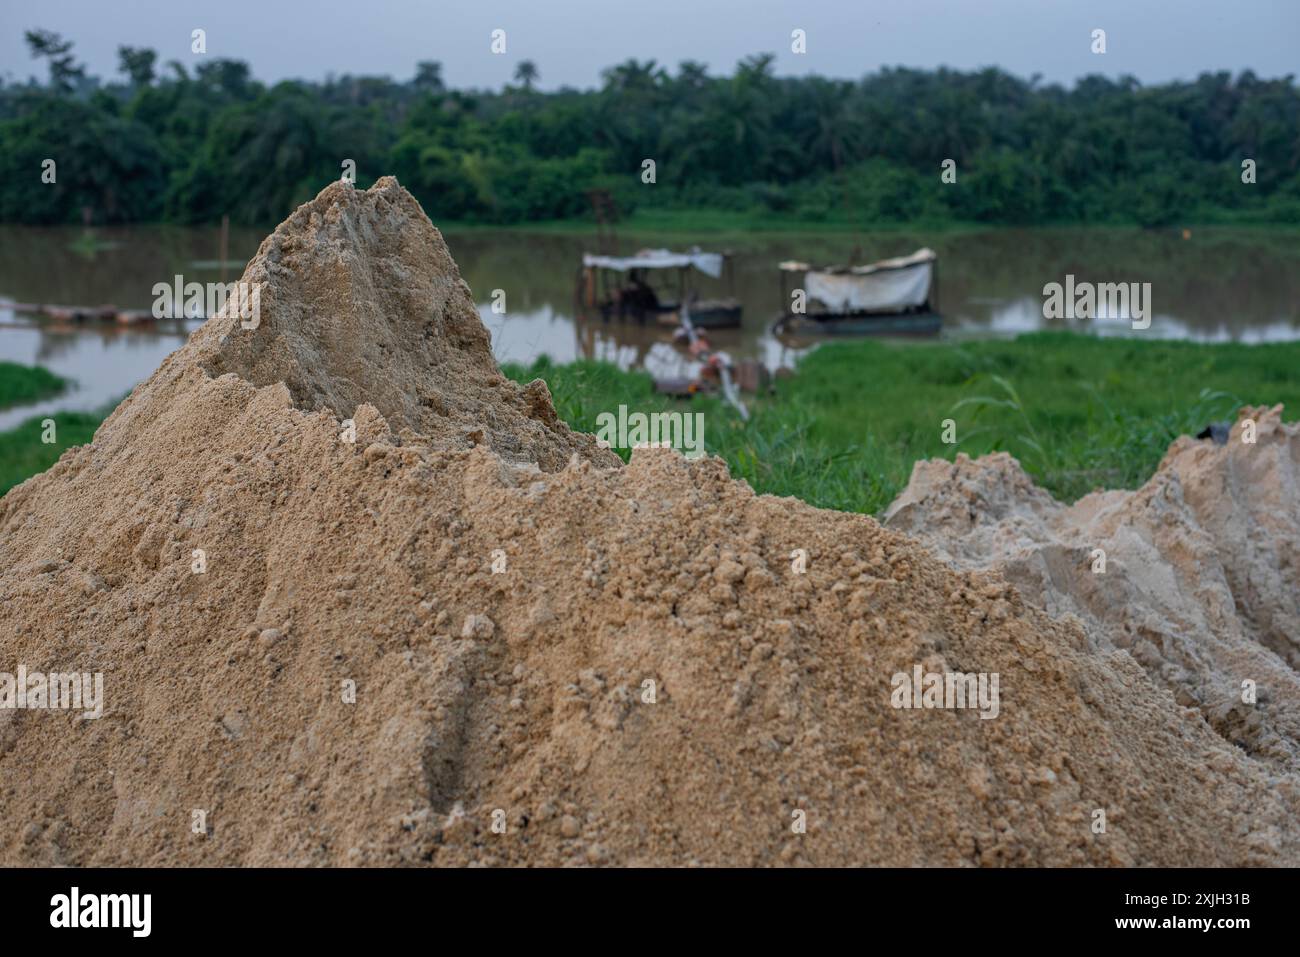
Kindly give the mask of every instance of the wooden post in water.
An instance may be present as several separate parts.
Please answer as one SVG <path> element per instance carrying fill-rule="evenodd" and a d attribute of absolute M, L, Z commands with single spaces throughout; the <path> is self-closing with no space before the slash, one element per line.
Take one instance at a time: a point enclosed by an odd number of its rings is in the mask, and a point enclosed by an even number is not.
<path fill-rule="evenodd" d="M 229 214 L 223 214 L 221 223 L 219 249 L 220 273 L 220 281 L 224 285 L 226 281 L 228 253 L 229 225 Z"/>

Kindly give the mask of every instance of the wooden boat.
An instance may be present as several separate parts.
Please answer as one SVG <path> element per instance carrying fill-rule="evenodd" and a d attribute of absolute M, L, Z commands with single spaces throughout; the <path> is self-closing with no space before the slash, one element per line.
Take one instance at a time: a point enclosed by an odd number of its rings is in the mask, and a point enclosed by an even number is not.
<path fill-rule="evenodd" d="M 893 335 L 936 335 L 942 327 L 942 318 L 937 309 L 937 257 L 932 250 L 922 249 L 910 255 L 858 266 L 838 266 L 814 268 L 803 262 L 789 261 L 779 264 L 783 300 L 803 308 L 788 308 L 772 325 L 773 334 L 786 336 Z M 788 290 L 788 277 L 793 275 L 802 279 L 801 286 Z"/>
<path fill-rule="evenodd" d="M 691 302 L 690 317 L 695 326 L 702 329 L 735 328 L 741 326 L 743 308 L 737 299 L 729 298 L 701 300 Z"/>
<path fill-rule="evenodd" d="M 691 317 L 696 326 L 710 329 L 739 327 L 742 320 L 742 306 L 735 298 L 702 300 L 688 284 L 688 273 L 697 272 L 713 279 L 721 279 L 725 272 L 729 285 L 735 287 L 730 253 L 710 253 L 694 248 L 686 252 L 674 252 L 664 249 L 646 249 L 627 257 L 585 254 L 578 280 L 577 298 L 580 305 L 596 312 L 606 321 L 617 318 L 645 323 L 648 319 L 667 326 L 679 326 L 683 302 L 691 301 Z M 650 277 L 673 271 L 677 277 L 676 296 L 654 287 Z"/>
<path fill-rule="evenodd" d="M 737 328 L 741 326 L 742 306 L 737 300 L 731 298 L 721 299 L 699 300 L 690 303 L 690 318 L 696 328 L 705 329 Z M 680 307 L 674 304 L 671 309 L 659 312 L 657 316 L 658 324 L 675 328 L 681 324 Z"/>
<path fill-rule="evenodd" d="M 786 314 L 778 318 L 772 327 L 773 334 L 779 336 L 857 336 L 876 335 L 899 336 L 935 336 L 942 330 L 942 318 L 938 313 L 924 312 L 893 314 L 851 313 L 838 315 L 829 319 L 816 315 L 802 315 Z"/>

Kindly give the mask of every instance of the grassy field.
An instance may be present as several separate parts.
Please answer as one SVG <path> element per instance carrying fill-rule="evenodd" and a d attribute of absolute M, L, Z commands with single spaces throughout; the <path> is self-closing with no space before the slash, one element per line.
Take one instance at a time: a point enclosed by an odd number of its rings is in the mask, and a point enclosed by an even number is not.
<path fill-rule="evenodd" d="M 796 496 L 819 506 L 877 514 L 888 505 L 906 483 L 915 460 L 1005 450 L 1015 455 L 1038 482 L 1060 499 L 1071 501 L 1096 488 L 1136 488 L 1154 472 L 1170 441 L 1180 434 L 1195 434 L 1211 421 L 1231 419 L 1239 406 L 1284 403 L 1291 421 L 1300 413 L 1300 342 L 1255 346 L 1096 338 L 1064 333 L 1037 333 L 1007 340 L 897 345 L 868 340 L 830 344 L 804 357 L 794 377 L 777 381 L 775 395 L 751 400 L 751 422 L 742 425 L 734 411 L 712 397 L 681 404 L 655 394 L 650 376 L 587 360 L 559 366 L 544 358 L 528 366 L 508 365 L 504 371 L 521 383 L 539 377 L 548 382 L 559 415 L 575 429 L 594 432 L 600 412 L 679 410 L 704 411 L 706 448 L 727 460 L 733 476 L 747 480 L 757 491 Z M 42 444 L 40 416 L 0 435 L 0 492 L 49 467 L 68 446 L 89 442 L 103 415 L 96 413 L 56 413 L 57 444 Z M 951 420 L 956 443 L 944 443 L 945 420 Z"/>
<path fill-rule="evenodd" d="M 1153 473 L 1171 440 L 1180 434 L 1199 432 L 1209 421 L 1229 419 L 1240 405 L 1285 403 L 1291 421 L 1300 410 L 1300 342 L 1252 346 L 1093 338 L 1065 333 L 1036 333 L 1011 340 L 899 345 L 864 340 L 826 346 L 805 357 L 794 378 L 778 382 L 775 396 L 752 403 L 752 422 L 743 426 L 731 410 L 712 399 L 696 400 L 695 409 L 706 413 L 704 434 L 708 450 L 727 459 L 734 477 L 746 479 L 757 491 L 796 496 L 819 506 L 875 513 L 887 506 L 907 482 L 913 463 L 919 459 L 1006 450 L 1015 455 L 1038 482 L 1060 499 L 1071 501 L 1096 488 L 1137 487 Z M 558 367 L 543 360 L 527 368 L 509 366 L 506 373 L 521 381 L 540 376 L 549 383 L 561 416 L 575 428 L 594 432 L 597 414 L 623 405 L 644 411 L 684 408 L 653 394 L 650 376 L 585 362 Z M 945 419 L 954 420 L 956 444 L 943 442 Z"/>
<path fill-rule="evenodd" d="M 102 414 L 64 413 L 54 414 L 56 443 L 46 444 L 41 441 L 43 428 L 41 423 L 46 416 L 37 416 L 8 431 L 0 432 L 0 494 L 32 475 L 48 469 L 68 447 L 88 442 L 107 411 Z M 67 380 L 43 368 L 0 361 L 0 408 L 7 408 L 56 395 L 67 387 Z"/>
<path fill-rule="evenodd" d="M 63 378 L 40 367 L 32 367 L 6 361 L 0 361 L 0 409 L 45 398 L 57 394 L 67 387 L 67 383 Z"/>
<path fill-rule="evenodd" d="M 11 430 L 0 432 L 0 495 L 30 476 L 44 471 L 54 464 L 67 448 L 91 442 L 96 429 L 111 409 L 107 409 L 100 413 L 65 412 L 31 418 Z M 43 427 L 41 423 L 46 417 L 55 421 L 55 442 L 49 445 L 42 442 Z"/>

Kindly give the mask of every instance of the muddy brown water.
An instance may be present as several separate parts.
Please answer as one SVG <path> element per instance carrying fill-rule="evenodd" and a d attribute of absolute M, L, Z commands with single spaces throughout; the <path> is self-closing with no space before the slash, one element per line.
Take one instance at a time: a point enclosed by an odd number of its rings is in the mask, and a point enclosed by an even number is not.
<path fill-rule="evenodd" d="M 794 362 L 802 350 L 773 339 L 768 327 L 783 305 L 776 263 L 793 258 L 821 264 L 891 257 L 928 245 L 939 253 L 939 305 L 950 337 L 1005 335 L 1049 327 L 1088 329 L 1100 334 L 1252 342 L 1300 339 L 1300 234 L 1294 231 L 1218 227 L 1183 232 L 1116 229 L 1004 229 L 972 232 L 792 233 L 775 234 L 621 235 L 621 254 L 652 246 L 728 249 L 734 253 L 734 285 L 701 278 L 697 287 L 702 296 L 734 294 L 745 306 L 742 329 L 714 333 L 714 343 L 734 356 L 760 358 L 771 367 Z M 95 229 L 88 237 L 81 229 L 0 226 L 0 359 L 42 365 L 76 382 L 76 389 L 52 400 L 0 412 L 0 430 L 31 416 L 63 409 L 94 409 L 121 398 L 182 343 L 193 322 L 131 332 L 99 327 L 57 329 L 15 313 L 4 302 L 44 302 L 149 309 L 155 283 L 172 282 L 175 275 L 204 283 L 222 279 L 217 229 L 143 226 Z M 449 247 L 477 300 L 499 361 L 527 362 L 543 353 L 560 362 L 588 356 L 669 376 L 690 374 L 691 364 L 663 328 L 580 318 L 575 307 L 575 282 L 581 254 L 594 248 L 594 235 L 498 229 L 452 230 L 446 232 Z M 1069 275 L 1092 282 L 1151 282 L 1152 327 L 1134 332 L 1126 322 L 1056 322 L 1043 319 L 1043 286 Z M 262 229 L 233 229 L 224 279 L 236 280 L 264 235 Z M 494 290 L 504 292 L 505 314 L 492 311 Z M 664 277 L 663 289 L 675 295 L 675 277 Z"/>

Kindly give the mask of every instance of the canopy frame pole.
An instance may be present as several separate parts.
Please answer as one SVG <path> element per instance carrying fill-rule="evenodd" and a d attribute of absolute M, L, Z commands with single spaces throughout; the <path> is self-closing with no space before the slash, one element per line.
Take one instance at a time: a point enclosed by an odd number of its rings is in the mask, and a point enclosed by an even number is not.
<path fill-rule="evenodd" d="M 724 360 L 716 363 L 722 386 L 723 396 L 737 411 L 743 421 L 748 422 L 749 414 L 740 396 Z M 699 337 L 689 314 L 689 306 L 683 302 L 680 313 L 680 318 L 682 326 L 686 331 L 689 343 L 694 347 Z M 713 355 L 712 349 L 707 349 L 698 356 L 706 363 Z"/>

